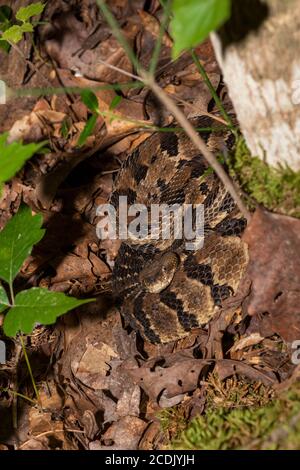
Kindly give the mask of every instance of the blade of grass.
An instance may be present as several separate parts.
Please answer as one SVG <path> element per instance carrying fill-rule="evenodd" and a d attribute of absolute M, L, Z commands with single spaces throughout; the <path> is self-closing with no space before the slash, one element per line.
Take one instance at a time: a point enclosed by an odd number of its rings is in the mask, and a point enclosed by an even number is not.
<path fill-rule="evenodd" d="M 26 400 L 35 405 L 36 405 L 36 401 L 18 392 L 16 392 L 7 388 L 0 388 L 0 392 L 5 393 L 10 393 L 14 396 L 22 398 Z"/>
<path fill-rule="evenodd" d="M 194 50 L 191 50 L 191 55 L 196 66 L 199 72 L 206 84 L 221 114 L 228 124 L 230 128 L 234 129 L 234 126 L 230 117 L 226 111 L 213 86 L 204 68 L 198 58 Z"/>
<path fill-rule="evenodd" d="M 96 0 L 98 6 L 106 20 L 109 24 L 115 37 L 123 47 L 125 51 L 132 63 L 136 70 L 139 71 L 140 67 L 140 64 L 128 42 L 125 38 L 115 18 L 106 4 L 103 0 Z"/>
<path fill-rule="evenodd" d="M 35 381 L 32 370 L 27 353 L 23 339 L 22 335 L 20 333 L 20 336 L 19 336 L 23 352 L 24 357 L 26 362 L 30 377 L 34 390 L 38 403 L 41 405 L 40 397 L 39 394 Z"/>
<path fill-rule="evenodd" d="M 162 8 L 164 8 L 164 11 L 163 18 L 160 25 L 159 33 L 157 41 L 156 41 L 152 57 L 151 58 L 149 69 L 149 73 L 153 75 L 154 75 L 159 58 L 159 56 L 161 48 L 163 36 L 165 32 L 170 16 L 171 4 L 171 0 L 167 0 L 166 5 Z"/>

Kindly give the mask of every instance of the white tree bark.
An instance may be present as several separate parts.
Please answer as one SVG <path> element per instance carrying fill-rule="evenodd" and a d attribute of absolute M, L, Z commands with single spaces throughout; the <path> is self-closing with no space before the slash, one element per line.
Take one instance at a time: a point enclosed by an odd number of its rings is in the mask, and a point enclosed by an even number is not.
<path fill-rule="evenodd" d="M 300 0 L 233 0 L 232 19 L 217 33 L 212 34 L 212 41 L 218 61 L 222 70 L 241 128 L 251 153 L 265 159 L 270 165 L 275 166 L 279 163 L 286 163 L 296 171 L 300 170 Z"/>

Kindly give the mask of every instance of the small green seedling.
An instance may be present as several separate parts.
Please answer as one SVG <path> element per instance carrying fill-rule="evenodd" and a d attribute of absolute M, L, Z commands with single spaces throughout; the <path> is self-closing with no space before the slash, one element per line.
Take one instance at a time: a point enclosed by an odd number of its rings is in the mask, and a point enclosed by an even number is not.
<path fill-rule="evenodd" d="M 30 158 L 36 153 L 42 150 L 46 143 L 46 142 L 23 144 L 19 142 L 13 142 L 9 144 L 7 142 L 8 137 L 8 133 L 0 134 L 0 196 L 1 194 L 1 188 L 4 183 L 8 181 L 22 168 L 26 161 Z"/>
<path fill-rule="evenodd" d="M 36 16 L 42 13 L 46 5 L 38 1 L 37 3 L 33 3 L 25 7 L 21 7 L 16 13 L 15 18 L 19 22 L 15 24 L 12 20 L 12 11 L 9 7 L 5 5 L 0 8 L 0 30 L 1 34 L 0 39 L 0 47 L 8 52 L 11 44 L 16 44 L 22 40 L 24 33 L 32 33 L 36 24 L 32 21 L 32 17 Z"/>
<path fill-rule="evenodd" d="M 79 306 L 92 301 L 94 299 L 88 299 L 80 300 L 67 296 L 63 293 L 59 292 L 53 292 L 43 288 L 32 288 L 19 292 L 15 296 L 13 283 L 22 265 L 31 252 L 34 245 L 40 241 L 44 235 L 45 230 L 41 228 L 43 221 L 41 215 L 32 215 L 30 207 L 23 205 L 16 214 L 11 219 L 0 233 L 0 278 L 6 285 L 0 284 L 0 312 L 5 312 L 4 325 L 3 324 L 4 332 L 7 336 L 14 336 L 21 332 L 27 334 L 31 333 L 37 324 L 49 325 L 55 322 L 57 317 Z"/>

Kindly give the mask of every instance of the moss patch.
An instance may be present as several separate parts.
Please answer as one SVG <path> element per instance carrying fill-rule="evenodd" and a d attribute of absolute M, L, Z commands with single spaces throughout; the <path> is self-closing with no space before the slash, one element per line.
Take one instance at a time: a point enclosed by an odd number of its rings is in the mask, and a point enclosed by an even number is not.
<path fill-rule="evenodd" d="M 221 406 L 217 407 L 213 404 L 209 404 L 204 414 L 191 420 L 187 427 L 169 445 L 174 449 L 208 450 L 235 449 L 300 449 L 300 384 L 296 383 L 290 390 L 285 392 L 279 397 L 262 406 L 245 407 L 241 406 L 234 407 L 232 403 L 228 406 Z M 266 398 L 265 390 L 263 394 Z"/>
<path fill-rule="evenodd" d="M 228 162 L 231 174 L 237 179 L 242 190 L 250 196 L 250 207 L 255 205 L 253 199 L 257 202 L 264 205 L 268 209 L 280 212 L 295 217 L 300 217 L 300 172 L 295 172 L 287 166 L 279 166 L 276 168 L 271 167 L 263 161 L 256 157 L 251 156 L 244 139 L 241 136 L 237 141 L 235 151 L 231 154 Z"/>

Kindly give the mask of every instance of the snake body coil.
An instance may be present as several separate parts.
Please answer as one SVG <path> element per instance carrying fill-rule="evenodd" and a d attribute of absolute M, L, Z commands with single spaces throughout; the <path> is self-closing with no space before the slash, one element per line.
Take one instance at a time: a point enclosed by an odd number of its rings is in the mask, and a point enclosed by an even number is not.
<path fill-rule="evenodd" d="M 204 204 L 204 246 L 196 250 L 187 250 L 185 238 L 175 240 L 172 236 L 168 239 L 130 239 L 122 241 L 113 270 L 113 288 L 124 319 L 146 339 L 155 343 L 163 343 L 179 339 L 187 335 L 190 329 L 206 325 L 220 308 L 224 300 L 235 293 L 248 262 L 248 254 L 247 247 L 240 237 L 247 223 L 239 212 L 233 200 L 218 178 L 209 168 L 204 158 L 183 133 L 154 133 L 141 144 L 125 162 L 118 175 L 110 202 L 118 209 L 119 196 L 127 196 L 128 204 L 144 204 L 150 210 L 151 205 Z M 203 136 L 212 150 L 219 151 L 224 143 L 224 135 L 214 135 L 208 130 Z M 199 127 L 212 127 L 211 118 L 203 117 L 193 122 Z"/>

